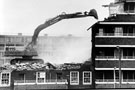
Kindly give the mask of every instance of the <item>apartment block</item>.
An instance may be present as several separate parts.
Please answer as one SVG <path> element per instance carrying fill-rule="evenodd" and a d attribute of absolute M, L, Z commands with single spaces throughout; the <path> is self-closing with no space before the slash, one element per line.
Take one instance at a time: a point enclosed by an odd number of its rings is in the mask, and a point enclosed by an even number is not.
<path fill-rule="evenodd" d="M 95 67 L 95 80 L 96 88 L 135 88 L 135 43 L 135 0 L 115 0 L 115 2 L 110 4 L 108 7 L 109 9 L 109 17 L 104 19 L 103 21 L 99 21 L 92 26 L 92 59 L 94 63 Z"/>

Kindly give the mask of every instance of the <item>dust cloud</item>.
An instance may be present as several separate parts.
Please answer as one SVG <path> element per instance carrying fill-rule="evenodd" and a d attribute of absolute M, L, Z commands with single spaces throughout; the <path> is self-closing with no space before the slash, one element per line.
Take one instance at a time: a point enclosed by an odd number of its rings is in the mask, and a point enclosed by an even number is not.
<path fill-rule="evenodd" d="M 91 57 L 91 41 L 90 37 L 78 37 L 72 36 L 68 35 L 70 36 L 46 36 L 42 38 L 39 38 L 37 45 L 37 49 L 39 58 L 43 59 L 45 63 L 46 62 L 50 62 L 55 64 L 70 63 L 79 63 L 83 62 L 87 60 Z"/>

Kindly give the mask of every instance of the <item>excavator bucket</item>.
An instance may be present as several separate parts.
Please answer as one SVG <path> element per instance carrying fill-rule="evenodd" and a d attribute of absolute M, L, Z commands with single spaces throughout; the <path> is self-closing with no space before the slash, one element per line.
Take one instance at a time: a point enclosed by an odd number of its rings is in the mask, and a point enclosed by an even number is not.
<path fill-rule="evenodd" d="M 94 16 L 95 19 L 98 19 L 97 11 L 95 9 L 91 9 L 88 15 L 90 16 Z"/>

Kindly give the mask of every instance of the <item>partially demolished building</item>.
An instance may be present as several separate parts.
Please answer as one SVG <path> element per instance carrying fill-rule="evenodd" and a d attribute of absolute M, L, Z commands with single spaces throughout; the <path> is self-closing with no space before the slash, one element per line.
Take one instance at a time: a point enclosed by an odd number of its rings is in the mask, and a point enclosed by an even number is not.
<path fill-rule="evenodd" d="M 47 62 L 42 59 L 38 59 L 40 58 L 36 56 L 30 57 L 25 57 L 27 56 L 20 57 L 21 53 L 16 51 L 20 51 L 25 49 L 23 48 L 31 41 L 31 37 L 29 36 L 24 36 L 20 34 L 18 35 L 1 35 L 0 38 L 0 45 L 1 51 L 0 49 L 1 54 L 0 58 L 1 63 L 0 68 L 0 89 L 13 90 L 17 90 L 22 89 L 20 90 L 33 89 L 64 89 L 87 88 L 91 88 L 93 87 L 92 82 L 92 67 L 90 67 L 91 63 L 89 61 L 84 63 L 77 63 L 75 64 L 71 63 L 67 63 L 59 65 L 54 65 L 50 63 L 45 63 Z M 61 44 L 65 43 L 68 39 L 68 42 L 73 42 L 74 40 L 77 41 L 81 41 L 79 40 L 85 41 L 83 40 L 87 38 L 74 37 L 70 36 L 55 37 L 50 37 L 46 35 L 45 36 L 39 37 L 38 42 L 43 44 L 42 45 L 38 44 L 38 53 L 40 54 L 42 53 L 44 49 L 46 49 L 44 53 L 45 56 L 47 60 L 50 59 L 59 59 L 61 58 L 50 58 L 51 57 L 55 57 L 54 54 L 53 50 L 57 51 L 56 53 L 64 56 L 62 52 L 58 53 L 58 49 L 62 50 Z M 43 47 L 47 46 L 46 47 L 46 48 Z M 44 41 L 45 43 L 42 42 Z M 60 59 L 65 60 L 64 59 Z"/>
<path fill-rule="evenodd" d="M 50 63 L 41 64 L 39 63 L 26 64 L 28 63 L 23 64 L 9 65 L 5 65 L 1 67 L 0 66 L 1 72 L 1 76 L 2 78 L 0 80 L 0 88 L 2 88 L 8 90 L 15 90 L 38 89 L 38 90 L 43 89 L 80 89 L 92 88 L 92 69 L 91 64 L 88 60 L 88 62 L 82 63 L 72 64 L 74 63 L 68 63 L 60 65 L 55 66 Z"/>

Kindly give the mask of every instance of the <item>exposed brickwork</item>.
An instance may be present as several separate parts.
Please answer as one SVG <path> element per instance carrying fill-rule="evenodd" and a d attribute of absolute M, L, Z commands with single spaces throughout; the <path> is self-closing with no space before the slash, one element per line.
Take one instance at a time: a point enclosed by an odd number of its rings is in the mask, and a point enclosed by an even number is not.
<path fill-rule="evenodd" d="M 11 90 L 11 88 L 9 87 L 0 87 L 0 90 Z"/>
<path fill-rule="evenodd" d="M 29 90 L 35 89 L 33 90 L 42 89 L 40 90 L 45 89 L 67 89 L 67 85 L 55 84 L 50 84 L 44 85 L 46 84 L 40 85 L 35 85 L 37 84 L 33 85 L 24 85 L 14 86 L 14 90 L 27 90 L 31 89 Z"/>

